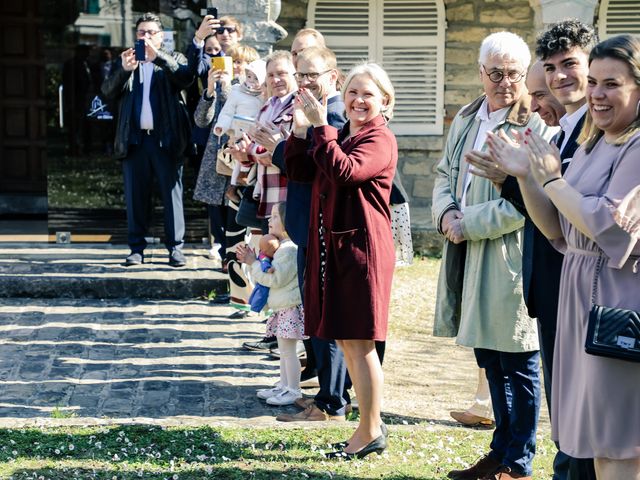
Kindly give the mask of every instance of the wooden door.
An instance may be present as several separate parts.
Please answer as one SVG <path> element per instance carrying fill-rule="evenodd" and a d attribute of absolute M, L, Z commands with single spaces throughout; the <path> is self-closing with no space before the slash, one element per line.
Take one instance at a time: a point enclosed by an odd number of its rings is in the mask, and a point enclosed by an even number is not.
<path fill-rule="evenodd" d="M 39 197 L 46 197 L 46 123 L 45 70 L 43 48 L 42 19 L 39 0 L 0 1 L 0 195 Z"/>

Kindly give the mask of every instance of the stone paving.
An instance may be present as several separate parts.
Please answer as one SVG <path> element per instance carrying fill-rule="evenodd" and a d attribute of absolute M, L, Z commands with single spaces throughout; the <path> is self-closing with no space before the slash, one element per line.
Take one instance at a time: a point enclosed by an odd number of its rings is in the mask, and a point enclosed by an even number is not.
<path fill-rule="evenodd" d="M 52 417 L 73 416 L 72 423 L 128 422 L 132 421 L 181 423 L 242 422 L 270 422 L 283 409 L 269 407 L 255 396 L 255 388 L 273 385 L 278 379 L 278 362 L 260 353 L 246 351 L 241 348 L 242 341 L 261 339 L 265 326 L 257 316 L 234 320 L 227 318 L 233 309 L 197 300 L 5 299 L 0 306 L 0 425 L 23 425 L 29 422 L 53 422 Z"/>

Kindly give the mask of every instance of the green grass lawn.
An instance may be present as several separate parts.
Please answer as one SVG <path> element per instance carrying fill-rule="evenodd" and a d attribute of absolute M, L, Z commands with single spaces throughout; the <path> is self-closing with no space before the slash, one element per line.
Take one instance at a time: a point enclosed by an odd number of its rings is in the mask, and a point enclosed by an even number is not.
<path fill-rule="evenodd" d="M 490 437 L 490 432 L 453 427 L 447 428 L 428 424 L 413 427 L 401 426 L 391 427 L 389 449 L 381 456 L 373 455 L 364 460 L 348 462 L 323 460 L 322 454 L 330 443 L 348 437 L 349 428 L 294 428 L 266 429 L 226 427 L 165 428 L 149 426 L 69 427 L 0 430 L 0 478 L 27 479 L 127 479 L 142 478 L 165 479 L 274 479 L 278 478 L 301 479 L 446 479 L 446 471 L 471 463 L 485 450 Z M 554 446 L 545 439 L 539 446 L 535 478 L 549 477 Z"/>

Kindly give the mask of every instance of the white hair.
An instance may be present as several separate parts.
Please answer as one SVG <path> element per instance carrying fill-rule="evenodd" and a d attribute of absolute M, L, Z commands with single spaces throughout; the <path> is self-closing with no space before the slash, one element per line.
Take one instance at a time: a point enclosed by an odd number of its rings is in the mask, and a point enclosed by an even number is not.
<path fill-rule="evenodd" d="M 531 61 L 531 54 L 528 46 L 519 35 L 506 31 L 502 31 L 491 34 L 484 39 L 481 44 L 478 61 L 480 65 L 484 65 L 490 57 L 495 56 L 499 57 L 505 60 L 519 62 L 526 71 Z"/>

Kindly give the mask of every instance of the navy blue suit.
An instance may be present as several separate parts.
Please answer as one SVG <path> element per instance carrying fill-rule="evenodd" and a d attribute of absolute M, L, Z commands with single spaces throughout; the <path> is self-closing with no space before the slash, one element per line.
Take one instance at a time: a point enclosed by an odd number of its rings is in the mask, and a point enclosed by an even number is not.
<path fill-rule="evenodd" d="M 346 363 L 342 352 L 333 340 L 325 340 L 313 337 L 311 339 L 320 389 L 315 398 L 316 406 L 331 415 L 344 415 L 346 405 L 351 402 L 347 390 L 351 383 L 346 370 Z M 287 184 L 287 212 L 285 220 L 285 228 L 291 239 L 298 247 L 298 278 L 301 295 L 303 291 L 303 285 L 310 217 L 312 183 L 302 183 L 289 180 Z M 328 124 L 340 130 L 346 122 L 344 104 L 340 96 L 336 95 L 327 100 L 327 114 Z M 284 172 L 286 168 L 284 157 L 285 142 L 280 142 L 273 153 L 272 162 Z M 308 161 L 313 161 L 310 153 Z M 312 138 L 310 129 L 308 137 Z"/>
<path fill-rule="evenodd" d="M 503 185 L 501 196 L 512 203 L 525 217 L 523 249 L 523 280 L 524 298 L 530 317 L 538 319 L 539 328 L 540 346 L 544 376 L 545 396 L 550 411 L 553 358 L 556 332 L 558 300 L 561 270 L 564 257 L 550 244 L 548 240 L 529 218 L 516 178 L 508 176 Z M 574 459 L 559 451 L 554 461 L 554 480 L 596 480 L 592 459 Z M 584 121 L 584 115 L 577 124 L 561 152 L 562 172 L 567 169 L 570 160 L 579 146 L 577 140 Z M 554 138 L 555 144 L 561 144 L 561 137 Z"/>

